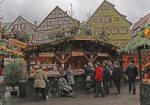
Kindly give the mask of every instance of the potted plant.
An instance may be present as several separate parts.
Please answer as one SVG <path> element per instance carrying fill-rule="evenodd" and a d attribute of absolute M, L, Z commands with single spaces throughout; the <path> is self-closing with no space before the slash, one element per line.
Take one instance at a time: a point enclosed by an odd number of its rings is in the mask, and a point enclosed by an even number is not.
<path fill-rule="evenodd" d="M 15 87 L 19 85 L 19 81 L 24 78 L 24 72 L 23 74 L 24 65 L 21 61 L 17 60 L 15 60 L 13 61 L 8 63 L 4 65 L 4 70 L 3 71 L 4 77 L 4 81 L 6 86 L 12 87 L 13 90 L 10 92 L 10 95 L 17 96 L 17 90 L 15 90 Z"/>

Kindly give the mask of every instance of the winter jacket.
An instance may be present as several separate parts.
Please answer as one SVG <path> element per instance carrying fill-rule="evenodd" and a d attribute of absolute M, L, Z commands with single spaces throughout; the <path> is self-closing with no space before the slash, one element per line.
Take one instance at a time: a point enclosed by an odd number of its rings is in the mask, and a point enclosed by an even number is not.
<path fill-rule="evenodd" d="M 138 70 L 136 66 L 133 64 L 129 65 L 126 69 L 126 73 L 129 79 L 135 79 L 138 74 Z"/>
<path fill-rule="evenodd" d="M 75 83 L 74 79 L 74 75 L 71 69 L 68 68 L 66 74 L 67 74 L 67 78 L 69 85 L 74 85 Z"/>
<path fill-rule="evenodd" d="M 111 71 L 112 70 L 113 72 L 114 66 L 112 64 L 110 65 L 108 65 Z"/>
<path fill-rule="evenodd" d="M 103 80 L 106 81 L 110 80 L 111 77 L 110 70 L 109 66 L 105 66 L 104 68 L 103 66 Z"/>
<path fill-rule="evenodd" d="M 90 76 L 91 72 L 91 67 L 87 65 L 85 69 L 85 73 L 86 77 L 89 76 Z"/>
<path fill-rule="evenodd" d="M 95 70 L 91 70 L 90 76 L 92 80 L 96 80 L 95 79 L 96 70 L 94 69 Z"/>
<path fill-rule="evenodd" d="M 103 81 L 103 76 L 102 78 L 103 72 L 103 71 L 101 67 L 99 66 L 98 65 L 95 77 L 96 82 L 97 81 Z"/>
<path fill-rule="evenodd" d="M 122 75 L 121 71 L 122 72 L 120 67 L 118 66 L 119 67 L 114 67 L 112 74 L 112 79 L 115 81 L 119 81 L 121 77 L 121 73 Z"/>
<path fill-rule="evenodd" d="M 47 79 L 47 73 L 41 69 L 38 69 L 34 74 L 34 80 L 35 78 L 34 83 L 34 88 L 46 88 L 46 82 L 50 81 Z"/>

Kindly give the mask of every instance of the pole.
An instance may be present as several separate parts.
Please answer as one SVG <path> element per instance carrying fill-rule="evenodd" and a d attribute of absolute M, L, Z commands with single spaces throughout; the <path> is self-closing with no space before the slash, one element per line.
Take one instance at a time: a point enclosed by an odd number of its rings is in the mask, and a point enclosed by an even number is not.
<path fill-rule="evenodd" d="M 139 69 L 140 81 L 142 80 L 142 70 L 141 57 L 141 49 L 139 48 L 137 49 L 138 53 L 138 57 Z"/>

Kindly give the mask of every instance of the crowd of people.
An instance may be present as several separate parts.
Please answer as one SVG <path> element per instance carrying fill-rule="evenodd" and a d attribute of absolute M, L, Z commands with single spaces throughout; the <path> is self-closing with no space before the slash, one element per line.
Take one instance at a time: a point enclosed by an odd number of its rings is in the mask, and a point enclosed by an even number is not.
<path fill-rule="evenodd" d="M 118 62 L 114 62 L 114 64 L 110 61 L 105 61 L 100 64 L 98 61 L 95 65 L 94 63 L 94 65 L 90 62 L 87 63 L 89 64 L 85 66 L 85 74 L 86 78 L 85 80 L 87 84 L 86 87 L 87 85 L 88 94 L 91 86 L 92 88 L 92 85 L 88 85 L 91 84 L 93 84 L 94 89 L 95 87 L 95 97 L 97 97 L 99 96 L 99 92 L 101 92 L 102 97 L 104 97 L 110 93 L 109 88 L 111 88 L 113 84 L 114 84 L 117 89 L 117 94 L 120 94 L 121 78 L 122 80 L 123 71 L 121 67 Z M 136 88 L 135 84 L 136 82 L 136 78 L 138 74 L 138 70 L 136 66 L 134 64 L 134 60 L 130 60 L 130 64 L 126 69 L 125 74 L 126 74 L 129 85 L 129 93 L 136 94 Z"/>
<path fill-rule="evenodd" d="M 121 67 L 118 62 L 111 63 L 113 62 L 109 61 L 105 61 L 101 63 L 98 62 L 94 64 L 93 64 L 90 62 L 88 62 L 88 64 L 84 66 L 85 76 L 84 74 L 85 78 L 86 87 L 88 91 L 89 94 L 90 92 L 89 90 L 94 87 L 95 97 L 99 97 L 99 93 L 101 92 L 101 96 L 104 97 L 107 95 L 111 94 L 110 93 L 109 89 L 114 86 L 112 85 L 114 84 L 117 90 L 117 94 L 119 94 L 121 93 L 120 89 L 122 74 L 123 71 Z M 36 90 L 36 94 L 38 100 L 39 98 L 39 94 L 41 90 L 43 98 L 44 100 L 46 95 L 45 93 L 46 83 L 50 81 L 47 78 L 47 74 L 42 69 L 38 69 L 34 74 L 34 87 Z M 136 82 L 136 78 L 138 74 L 138 70 L 136 66 L 134 64 L 134 60 L 132 60 L 131 59 L 130 64 L 126 69 L 125 73 L 126 73 L 129 85 L 129 93 L 136 94 L 136 88 L 135 84 Z M 71 67 L 68 63 L 65 67 L 66 72 L 66 76 L 68 84 L 71 86 L 72 90 L 73 90 L 75 82 L 74 77 L 73 70 L 72 72 Z"/>

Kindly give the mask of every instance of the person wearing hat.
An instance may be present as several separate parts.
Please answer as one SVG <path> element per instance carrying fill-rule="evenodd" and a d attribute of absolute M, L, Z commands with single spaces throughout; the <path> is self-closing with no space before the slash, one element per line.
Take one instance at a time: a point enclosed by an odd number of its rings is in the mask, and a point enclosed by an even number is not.
<path fill-rule="evenodd" d="M 136 84 L 136 78 L 138 74 L 138 71 L 137 66 L 134 65 L 134 60 L 132 59 L 130 60 L 130 64 L 128 67 L 127 65 L 126 72 L 128 78 L 129 86 L 129 92 L 131 95 L 131 90 L 132 88 L 132 92 L 135 96 L 136 92 L 136 87 L 135 82 Z"/>
<path fill-rule="evenodd" d="M 101 93 L 102 97 L 104 97 L 104 93 L 103 80 L 103 71 L 101 67 L 100 68 L 100 63 L 97 63 L 96 67 L 97 69 L 95 77 L 96 85 L 96 90 L 95 97 L 98 97 L 99 95 L 99 90 L 101 87 Z"/>

